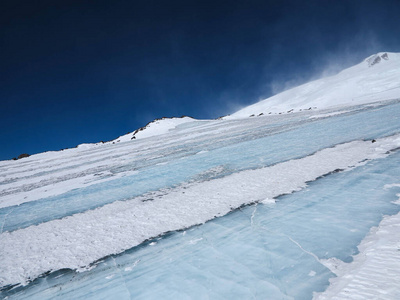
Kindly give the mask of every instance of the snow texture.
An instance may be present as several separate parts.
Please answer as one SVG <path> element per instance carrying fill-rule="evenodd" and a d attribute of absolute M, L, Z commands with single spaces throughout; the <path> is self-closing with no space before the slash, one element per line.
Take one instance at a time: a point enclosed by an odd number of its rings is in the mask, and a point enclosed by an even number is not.
<path fill-rule="evenodd" d="M 382 158 L 389 151 L 400 146 L 400 135 L 381 139 L 373 143 L 369 141 L 357 141 L 326 149 L 304 158 L 285 162 L 266 168 L 235 173 L 229 176 L 174 190 L 156 200 L 143 202 L 139 199 L 113 203 L 94 210 L 11 232 L 5 232 L 0 235 L 0 257 L 3 263 L 0 267 L 0 282 L 2 286 L 20 283 L 26 284 L 30 280 L 46 272 L 65 268 L 76 269 L 85 269 L 93 262 L 106 256 L 122 252 L 164 232 L 182 229 L 205 222 L 217 216 L 221 216 L 242 205 L 260 201 L 297 191 L 305 187 L 307 182 L 339 169 L 347 169 L 370 159 Z M 17 253 L 14 248 L 20 249 Z"/>
<path fill-rule="evenodd" d="M 108 143 L 112 143 L 123 142 L 129 141 L 133 139 L 139 139 L 151 137 L 165 134 L 179 125 L 189 122 L 193 121 L 195 119 L 188 117 L 183 117 L 179 118 L 164 118 L 155 120 L 151 122 L 144 127 L 137 130 L 132 133 L 129 133 L 118 138 Z"/>

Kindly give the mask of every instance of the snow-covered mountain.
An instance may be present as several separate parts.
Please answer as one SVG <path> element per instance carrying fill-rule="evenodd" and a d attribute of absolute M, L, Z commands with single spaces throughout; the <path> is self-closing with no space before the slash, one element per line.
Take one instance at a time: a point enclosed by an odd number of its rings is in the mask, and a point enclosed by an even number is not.
<path fill-rule="evenodd" d="M 398 97 L 400 93 L 400 53 L 381 52 L 377 54 L 372 55 L 364 60 L 359 64 L 344 70 L 333 76 L 319 79 L 288 90 L 244 108 L 232 114 L 228 119 L 271 114 L 294 112 L 307 109 L 322 109 L 334 106 L 349 105 L 353 105 L 373 102 L 382 99 L 393 99 Z"/>
<path fill-rule="evenodd" d="M 400 238 L 400 132 L 399 53 L 379 53 L 368 58 L 363 62 L 332 77 L 321 79 L 281 93 L 220 120 L 195 120 L 188 117 L 156 120 L 141 129 L 107 143 L 85 144 L 73 149 L 38 154 L 15 161 L 0 161 L 0 298 L 15 299 L 137 299 L 219 299 L 223 298 L 290 299 L 358 299 L 361 295 L 367 299 L 396 299 L 400 292 L 400 254 L 398 242 Z M 293 113 L 278 114 L 293 109 Z"/>
<path fill-rule="evenodd" d="M 365 59 L 359 64 L 344 70 L 336 75 L 316 80 L 288 90 L 254 104 L 246 107 L 228 116 L 221 118 L 226 120 L 266 115 L 291 113 L 309 110 L 328 109 L 326 108 L 370 103 L 378 101 L 382 99 L 396 99 L 400 93 L 400 53 L 380 52 Z M 87 148 L 104 144 L 111 144 L 155 136 L 167 133 L 181 124 L 188 122 L 194 121 L 194 119 L 183 115 L 181 118 L 163 118 L 154 120 L 143 127 L 105 143 L 87 144 L 78 145 L 81 148 Z"/>

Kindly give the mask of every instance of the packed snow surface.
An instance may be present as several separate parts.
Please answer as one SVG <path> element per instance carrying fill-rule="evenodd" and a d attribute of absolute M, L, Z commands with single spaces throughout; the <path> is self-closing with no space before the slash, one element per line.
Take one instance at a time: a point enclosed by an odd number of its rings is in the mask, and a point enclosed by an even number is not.
<path fill-rule="evenodd" d="M 195 119 L 188 117 L 183 117 L 179 118 L 164 118 L 155 120 L 151 122 L 144 127 L 137 130 L 132 133 L 129 133 L 118 138 L 108 143 L 124 142 L 129 141 L 133 139 L 138 139 L 161 135 L 168 133 L 171 130 L 177 127 L 178 125 L 193 121 Z"/>
<path fill-rule="evenodd" d="M 195 120 L 190 117 L 184 116 L 180 118 L 172 117 L 174 118 L 165 118 L 157 119 L 149 123 L 145 126 L 134 131 L 121 136 L 113 140 L 107 142 L 91 143 L 84 143 L 77 146 L 77 148 L 82 149 L 88 149 L 104 145 L 116 144 L 117 143 L 130 141 L 136 139 L 140 139 L 145 138 L 167 134 L 171 130 L 182 124 L 193 121 Z"/>

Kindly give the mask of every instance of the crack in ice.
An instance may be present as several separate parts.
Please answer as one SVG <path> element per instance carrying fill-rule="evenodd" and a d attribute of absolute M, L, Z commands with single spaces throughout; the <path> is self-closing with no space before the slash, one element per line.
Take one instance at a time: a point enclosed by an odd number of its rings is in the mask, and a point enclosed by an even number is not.
<path fill-rule="evenodd" d="M 111 256 L 113 262 L 118 274 L 122 280 L 123 282 L 123 284 L 125 288 L 128 293 L 130 299 L 132 299 L 132 296 L 126 282 L 123 274 L 115 260 L 115 258 Z"/>
<path fill-rule="evenodd" d="M 254 206 L 254 210 L 253 211 L 250 219 L 251 223 L 251 227 L 253 227 L 253 223 L 254 225 L 253 221 L 255 214 L 257 210 L 257 202 Z"/>
<path fill-rule="evenodd" d="M 321 261 L 318 257 L 318 256 L 313 253 L 309 251 L 308 251 L 301 246 L 300 243 L 299 243 L 289 236 L 285 234 L 281 234 L 286 237 L 305 253 L 308 254 L 314 258 L 317 262 L 326 267 Z"/>

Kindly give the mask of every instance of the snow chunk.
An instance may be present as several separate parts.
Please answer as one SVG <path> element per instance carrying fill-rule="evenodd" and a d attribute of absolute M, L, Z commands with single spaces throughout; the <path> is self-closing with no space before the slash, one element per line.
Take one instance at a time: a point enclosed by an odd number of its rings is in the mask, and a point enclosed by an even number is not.
<path fill-rule="evenodd" d="M 268 204 L 266 205 L 270 204 L 268 205 L 274 204 L 276 203 L 275 199 L 265 198 L 267 199 L 262 200 L 261 203 L 264 204 Z"/>
<path fill-rule="evenodd" d="M 316 274 L 316 272 L 312 270 L 313 271 L 310 271 L 308 275 L 311 277 L 314 277 Z"/>

